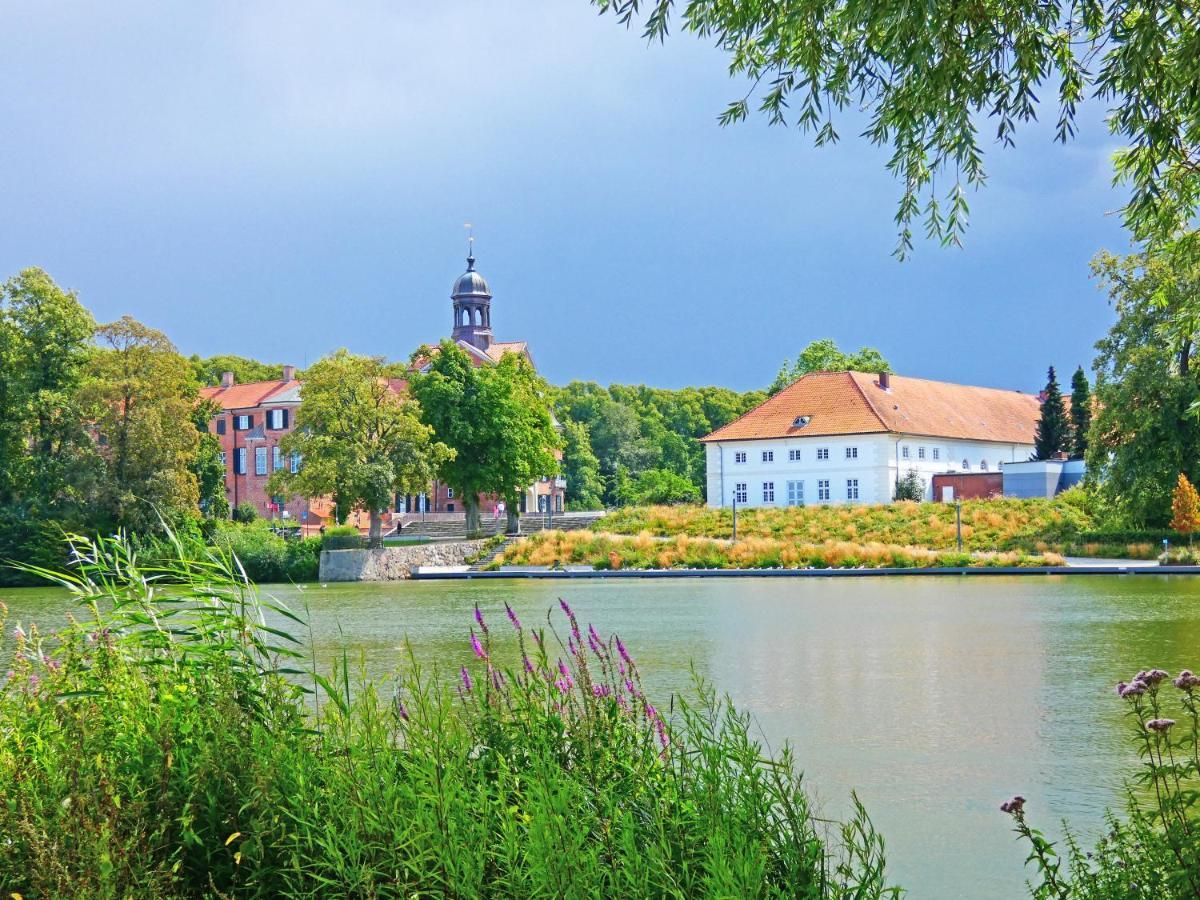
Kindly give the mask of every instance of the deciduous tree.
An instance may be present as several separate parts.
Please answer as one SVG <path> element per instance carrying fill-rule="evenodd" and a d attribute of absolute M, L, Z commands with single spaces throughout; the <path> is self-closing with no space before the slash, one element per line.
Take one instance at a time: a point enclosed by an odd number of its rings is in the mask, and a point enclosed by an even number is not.
<path fill-rule="evenodd" d="M 600 475 L 599 462 L 592 448 L 587 428 L 581 423 L 567 420 L 562 423 L 563 427 L 564 445 L 562 469 L 566 479 L 566 500 L 569 510 L 590 510 L 599 509 L 604 505 L 602 500 L 603 484 Z"/>
<path fill-rule="evenodd" d="M 1172 512 L 1170 527 L 1177 532 L 1188 535 L 1190 543 L 1193 534 L 1200 526 L 1200 496 L 1185 474 L 1181 472 L 1178 477 L 1172 496 L 1171 508 Z"/>
<path fill-rule="evenodd" d="M 465 352 L 452 341 L 443 341 L 436 351 L 421 347 L 413 357 L 429 360 L 427 373 L 413 375 L 411 388 L 420 405 L 422 421 L 431 426 L 438 439 L 454 450 L 455 455 L 442 461 L 438 476 L 462 496 L 468 533 L 479 530 L 479 494 L 501 496 L 507 504 L 509 531 L 516 529 L 521 494 L 540 477 L 553 475 L 560 468 L 554 453 L 560 442 L 550 412 L 549 388 L 525 358 L 506 353 L 496 365 L 475 367 Z"/>
<path fill-rule="evenodd" d="M 334 496 L 338 504 L 369 513 L 371 546 L 382 545 L 382 515 L 398 493 L 415 493 L 427 490 L 438 469 L 454 454 L 434 437 L 433 430 L 421 422 L 416 403 L 404 393 L 403 385 L 386 378 L 383 358 L 358 356 L 341 349 L 307 369 L 302 388 L 302 403 L 296 415 L 296 429 L 281 440 L 282 452 L 299 456 L 300 464 L 295 474 L 286 468 L 275 471 L 267 483 L 272 493 L 308 497 Z"/>
<path fill-rule="evenodd" d="M 805 375 L 814 372 L 842 372 L 846 371 L 891 372 L 891 366 L 877 349 L 869 347 L 862 347 L 851 353 L 842 352 L 833 340 L 825 338 L 812 341 L 800 353 L 794 362 L 784 361 L 775 379 L 768 389 L 768 395 L 773 395 Z"/>

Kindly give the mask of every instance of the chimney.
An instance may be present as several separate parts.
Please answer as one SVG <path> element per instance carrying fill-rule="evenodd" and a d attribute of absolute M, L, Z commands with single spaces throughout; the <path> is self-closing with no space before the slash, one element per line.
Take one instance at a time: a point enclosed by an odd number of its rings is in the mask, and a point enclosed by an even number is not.
<path fill-rule="evenodd" d="M 884 371 L 878 372 L 878 383 L 881 389 L 886 390 L 890 390 L 890 373 Z"/>
<path fill-rule="evenodd" d="M 296 367 L 292 365 L 283 365 L 282 381 L 289 382 L 295 379 Z"/>
<path fill-rule="evenodd" d="M 223 371 L 221 377 L 221 388 L 229 388 L 233 386 L 235 382 L 235 377 L 233 371 Z"/>

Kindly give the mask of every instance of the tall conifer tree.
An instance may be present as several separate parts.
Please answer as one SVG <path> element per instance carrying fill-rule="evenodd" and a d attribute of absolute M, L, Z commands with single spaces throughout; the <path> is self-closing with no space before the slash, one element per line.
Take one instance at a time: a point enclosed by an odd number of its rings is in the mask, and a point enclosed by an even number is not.
<path fill-rule="evenodd" d="M 1081 365 L 1073 375 L 1072 384 L 1070 417 L 1072 425 L 1072 443 L 1071 454 L 1073 458 L 1082 459 L 1086 454 L 1091 418 L 1091 390 L 1084 370 Z"/>
<path fill-rule="evenodd" d="M 1048 380 L 1045 390 L 1045 399 L 1042 404 L 1040 418 L 1036 430 L 1034 459 L 1041 460 L 1051 459 L 1060 452 L 1068 452 L 1071 448 L 1071 432 L 1062 395 L 1053 365 L 1048 369 Z"/>

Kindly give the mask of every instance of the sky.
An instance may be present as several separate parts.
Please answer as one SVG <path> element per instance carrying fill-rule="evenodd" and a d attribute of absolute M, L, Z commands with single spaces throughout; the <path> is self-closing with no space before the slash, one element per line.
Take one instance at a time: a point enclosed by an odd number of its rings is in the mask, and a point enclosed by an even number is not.
<path fill-rule="evenodd" d="M 745 87 L 729 77 L 724 53 L 684 33 L 652 46 L 582 0 L 283 2 L 0 0 L 0 278 L 37 265 L 78 294 L 101 322 L 128 314 L 164 331 L 185 354 L 233 353 L 302 366 L 337 348 L 398 358 L 450 332 L 450 286 L 465 267 L 465 222 L 475 227 L 477 265 L 493 290 L 492 321 L 497 340 L 528 340 L 540 372 L 555 384 L 577 379 L 673 387 L 714 384 L 743 390 L 762 387 L 811 340 L 828 336 L 844 347 L 875 346 L 902 374 L 1033 391 L 1053 363 L 1066 381 L 1112 322 L 1111 307 L 1088 273 L 1097 250 L 1128 251 L 1118 212 L 1123 195 L 1110 187 L 1112 142 L 1096 106 L 1083 108 L 1080 139 L 1065 147 L 1052 141 L 1052 121 L 1018 131 L 1016 151 L 985 143 L 989 184 L 971 197 L 971 225 L 961 250 L 921 241 L 906 263 L 892 258 L 899 185 L 883 170 L 887 153 L 856 137 L 854 115 L 841 120 L 842 143 L 818 149 L 798 131 L 770 126 L 760 118 L 722 129 L 716 117 Z"/>

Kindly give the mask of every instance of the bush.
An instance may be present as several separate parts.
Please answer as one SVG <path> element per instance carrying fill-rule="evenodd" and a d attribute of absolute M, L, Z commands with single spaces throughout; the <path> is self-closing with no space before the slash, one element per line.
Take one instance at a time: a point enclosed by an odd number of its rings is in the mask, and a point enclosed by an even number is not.
<path fill-rule="evenodd" d="M 61 524 L 40 519 L 32 520 L 12 514 L 0 514 L 0 587 L 37 585 L 45 583 L 42 579 L 27 571 L 12 567 L 12 563 L 25 563 L 56 570 L 67 563 L 66 551 Z"/>
<path fill-rule="evenodd" d="M 237 505 L 232 514 L 232 521 L 243 524 L 249 524 L 259 519 L 258 509 L 251 502 L 242 502 Z"/>
<path fill-rule="evenodd" d="M 663 504 L 696 503 L 701 499 L 699 488 L 688 479 L 669 470 L 653 469 L 639 473 L 629 490 L 629 501 L 636 504 Z"/>
<path fill-rule="evenodd" d="M 1141 760 L 1127 787 L 1126 820 L 1109 814 L 1108 834 L 1088 851 L 1068 827 L 1064 854 L 1026 821 L 1025 798 L 1018 796 L 1002 804 L 1001 809 L 1013 817 L 1015 830 L 1031 849 L 1027 862 L 1033 865 L 1037 878 L 1030 886 L 1032 897 L 1065 900 L 1100 900 L 1104 898 L 1140 898 L 1160 900 L 1200 897 L 1200 677 L 1185 669 L 1173 681 L 1164 670 L 1141 671 L 1129 682 L 1116 685 Z"/>
<path fill-rule="evenodd" d="M 357 527 L 349 525 L 328 527 L 320 539 L 322 550 L 360 549 L 366 545 Z"/>
<path fill-rule="evenodd" d="M 285 538 L 273 531 L 265 520 L 260 520 L 253 524 L 240 526 L 223 523 L 214 530 L 212 542 L 235 555 L 252 581 L 263 583 L 298 582 L 309 582 L 317 580 L 321 542 L 316 538 Z"/>
<path fill-rule="evenodd" d="M 925 498 L 925 484 L 919 473 L 914 469 L 909 469 L 909 471 L 897 481 L 894 500 L 898 501 L 924 502 Z"/>
<path fill-rule="evenodd" d="M 352 683 L 345 658 L 331 677 L 309 671 L 306 689 L 286 676 L 297 654 L 288 635 L 259 627 L 262 602 L 219 552 L 162 563 L 172 590 L 141 569 L 120 540 L 78 546 L 85 563 L 60 581 L 85 607 L 85 617 L 51 639 L 31 628 L 18 632 L 13 674 L 0 687 L 0 867 L 7 891 L 29 896 L 781 896 L 878 898 L 899 896 L 885 883 L 883 845 L 857 799 L 851 821 L 839 826 L 813 814 L 788 748 L 775 757 L 750 736 L 750 720 L 701 683 L 697 702 L 677 702 L 669 717 L 644 697 L 638 666 L 620 641 L 587 628 L 587 642 L 571 610 L 562 604 L 573 643 L 564 660 L 548 653 L 543 632 L 526 630 L 512 614 L 512 637 L 494 639 L 477 609 L 476 664 L 460 671 L 456 689 L 411 659 L 396 686 Z"/>

